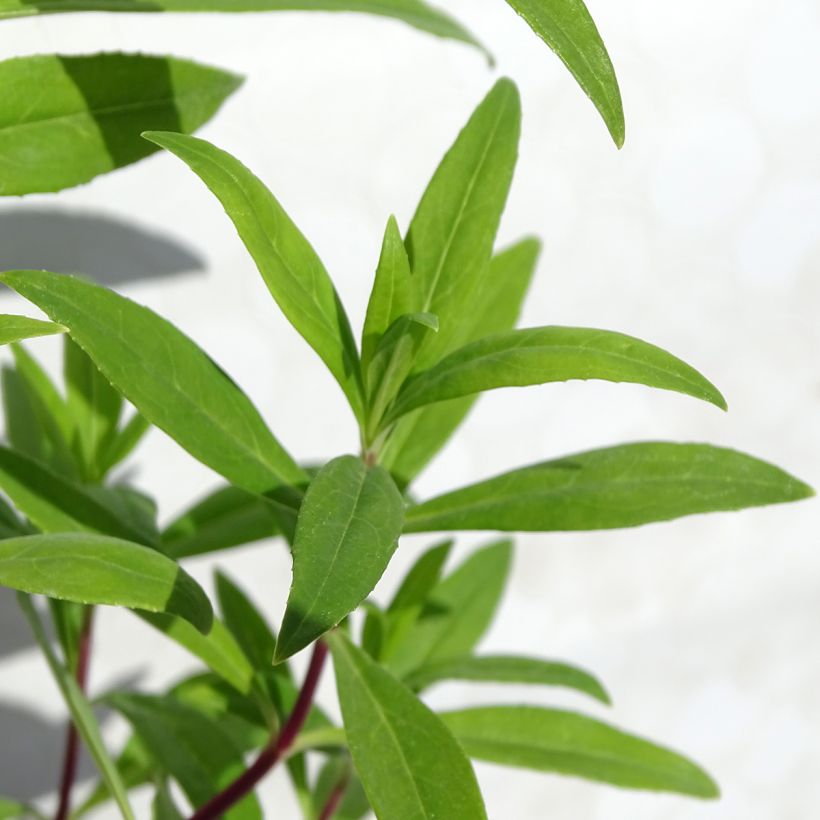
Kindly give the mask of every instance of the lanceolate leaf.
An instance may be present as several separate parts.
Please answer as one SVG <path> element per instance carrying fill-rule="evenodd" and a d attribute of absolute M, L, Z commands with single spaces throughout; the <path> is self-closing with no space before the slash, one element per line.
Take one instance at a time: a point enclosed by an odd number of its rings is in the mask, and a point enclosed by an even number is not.
<path fill-rule="evenodd" d="M 469 709 L 440 715 L 471 757 L 496 763 L 564 774 L 600 781 L 626 788 L 676 792 L 703 798 L 718 797 L 718 789 L 709 776 L 695 764 L 673 752 L 582 715 L 548 708 L 503 706 Z"/>
<path fill-rule="evenodd" d="M 90 56 L 45 55 L 17 58 L 0 63 L 0 85 L 4 93 L 0 114 L 0 196 L 55 191 L 86 182 L 96 176 L 134 162 L 157 150 L 139 138 L 145 127 L 191 132 L 208 120 L 242 81 L 235 75 L 188 61 L 168 57 L 116 54 L 101 54 Z M 0 15 L 10 7 L 8 0 L 0 6 Z M 14 3 L 13 7 L 19 8 L 30 4 Z"/>
<path fill-rule="evenodd" d="M 492 334 L 511 329 L 516 323 L 538 259 L 540 244 L 536 239 L 527 238 L 500 252 L 492 259 L 487 274 L 481 279 L 480 290 L 470 307 L 472 327 L 464 339 L 465 343 Z M 397 422 L 381 455 L 381 462 L 406 487 L 447 441 L 464 419 L 475 401 L 475 397 L 467 397 L 420 408 Z"/>
<path fill-rule="evenodd" d="M 808 486 L 774 466 L 739 452 L 706 445 L 653 442 L 626 445 L 583 453 L 517 470 L 448 494 L 408 509 L 405 528 L 409 532 L 457 530 L 545 531 L 610 529 L 635 526 L 697 513 L 732 510 L 798 500 L 814 494 Z"/>
<path fill-rule="evenodd" d="M 280 534 L 276 511 L 272 502 L 265 498 L 231 486 L 226 486 L 218 489 L 196 504 L 168 526 L 162 534 L 163 549 L 170 555 L 178 559 L 243 545 Z"/>
<path fill-rule="evenodd" d="M 510 568 L 512 549 L 512 542 L 504 540 L 475 552 L 431 591 L 417 620 L 390 654 L 385 654 L 386 663 L 398 675 L 404 675 L 422 665 L 443 659 L 462 657 L 470 653 L 491 623 L 502 594 Z"/>
<path fill-rule="evenodd" d="M 253 492 L 266 492 L 305 480 L 305 476 L 266 427 L 256 408 L 239 388 L 195 343 L 159 315 L 105 288 L 68 276 L 41 271 L 17 271 L 0 274 L 0 280 L 68 327 L 73 339 L 89 354 L 105 377 L 121 391 L 147 419 L 165 431 L 191 454 L 234 483 Z"/>
<path fill-rule="evenodd" d="M 488 337 L 459 349 L 428 370 L 419 374 L 406 383 L 386 419 L 387 423 L 420 406 L 503 387 L 524 386 L 576 379 L 600 379 L 615 382 L 631 382 L 691 395 L 726 410 L 726 403 L 719 391 L 693 368 L 657 347 L 623 334 L 599 330 L 563 327 L 542 327 L 508 332 Z"/>
<path fill-rule="evenodd" d="M 556 686 L 572 689 L 586 694 L 604 703 L 610 704 L 610 698 L 598 680 L 588 672 L 568 664 L 532 658 L 508 656 L 467 656 L 467 657 L 447 659 L 423 665 L 405 677 L 405 683 L 417 691 L 439 682 L 451 680 Z"/>
<path fill-rule="evenodd" d="M 104 474 L 128 457 L 150 428 L 150 422 L 138 412 L 134 412 L 129 419 L 117 433 L 109 445 L 99 453 L 98 460 L 100 472 Z"/>
<path fill-rule="evenodd" d="M 432 820 L 436 818 L 486 818 L 483 801 L 471 766 L 458 744 L 436 716 L 402 684 L 337 631 L 330 638 L 339 696 L 350 751 L 370 803 L 379 820 Z"/>
<path fill-rule="evenodd" d="M 79 603 L 111 605 L 179 615 L 204 633 L 211 629 L 212 611 L 207 597 L 197 583 L 174 562 L 155 551 L 134 543 L 92 534 L 66 533 L 62 534 L 27 536 L 0 541 L 0 584 L 14 589 Z"/>
<path fill-rule="evenodd" d="M 35 337 L 64 333 L 66 329 L 59 325 L 49 322 L 16 315 L 0 314 L 0 345 L 4 345 Z M 2 73 L 2 63 L 0 63 L 0 76 Z"/>
<path fill-rule="evenodd" d="M 404 501 L 389 474 L 380 467 L 368 467 L 357 457 L 343 456 L 328 463 L 310 484 L 299 514 L 293 550 L 293 582 L 276 649 L 276 662 L 281 661 L 303 648 L 337 624 L 363 601 L 379 580 L 395 550 L 402 526 Z"/>
<path fill-rule="evenodd" d="M 203 804 L 234 780 L 245 768 L 241 751 L 217 721 L 189 706 L 184 705 L 171 697 L 158 697 L 121 693 L 116 693 L 106 698 L 106 702 L 123 714 L 133 727 L 153 756 L 161 762 L 162 768 L 174 777 L 194 805 Z M 223 815 L 230 820 L 261 820 L 261 811 L 256 795 L 250 794 Z"/>
<path fill-rule="evenodd" d="M 358 353 L 347 316 L 329 276 L 316 252 L 265 185 L 234 157 L 203 140 L 175 133 L 149 132 L 145 137 L 179 157 L 197 174 L 220 201 L 256 264 L 271 294 L 292 325 L 321 357 L 341 386 L 357 417 L 362 418 L 362 392 Z"/>
<path fill-rule="evenodd" d="M 522 16 L 538 36 L 548 44 L 575 77 L 581 87 L 590 98 L 600 113 L 616 145 L 622 147 L 625 136 L 624 114 L 619 88 L 613 67 L 603 42 L 583 0 L 507 0 L 510 6 Z"/>
<path fill-rule="evenodd" d="M 220 610 L 227 626 L 249 660 L 259 669 L 270 668 L 277 640 L 267 622 L 242 589 L 221 572 L 216 572 L 216 587 Z"/>
<path fill-rule="evenodd" d="M 36 639 L 45 657 L 54 678 L 68 707 L 75 725 L 79 734 L 94 760 L 110 793 L 116 801 L 124 820 L 135 820 L 122 779 L 104 744 L 95 718 L 90 705 L 75 678 L 58 660 L 52 648 L 39 617 L 29 596 L 18 592 L 18 600 L 23 611 L 30 623 Z"/>
<path fill-rule="evenodd" d="M 418 368 L 428 366 L 464 343 L 471 330 L 469 306 L 481 289 L 481 279 L 487 273 L 497 229 L 506 200 L 516 159 L 520 125 L 520 102 L 516 87 L 509 79 L 499 81 L 479 106 L 437 169 L 422 198 L 408 232 L 406 244 L 412 268 L 417 312 L 431 312 L 439 318 L 440 332 L 428 339 L 419 357 Z"/>
<path fill-rule="evenodd" d="M 0 0 L 0 18 L 59 12 L 85 11 L 138 12 L 224 12 L 293 11 L 362 12 L 398 19 L 418 29 L 442 37 L 456 40 L 481 47 L 470 33 L 448 15 L 421 0 L 153 0 L 149 5 L 142 0 Z"/>

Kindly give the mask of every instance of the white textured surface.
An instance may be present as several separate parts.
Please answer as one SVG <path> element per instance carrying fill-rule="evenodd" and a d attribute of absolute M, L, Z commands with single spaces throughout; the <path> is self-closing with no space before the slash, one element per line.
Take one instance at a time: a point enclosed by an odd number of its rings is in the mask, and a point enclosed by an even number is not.
<path fill-rule="evenodd" d="M 627 148 L 616 153 L 595 113 L 556 60 L 500 0 L 453 0 L 447 5 L 493 46 L 501 70 L 520 82 L 525 115 L 521 159 L 501 238 L 538 233 L 546 245 L 524 322 L 582 324 L 622 330 L 656 342 L 698 366 L 724 390 L 732 409 L 728 415 L 683 397 L 611 384 L 556 386 L 489 396 L 419 484 L 423 495 L 517 465 L 587 447 L 645 438 L 708 441 L 746 449 L 820 485 L 818 310 L 820 291 L 820 13 L 815 0 L 693 2 L 675 5 L 649 0 L 590 3 L 618 68 L 627 110 Z M 818 506 L 809 504 L 688 520 L 628 532 L 521 537 L 507 600 L 484 646 L 490 650 L 513 649 L 580 662 L 600 674 L 615 696 L 612 721 L 693 755 L 720 779 L 725 798 L 713 804 L 631 793 L 529 773 L 478 766 L 494 820 L 806 820 L 820 806 L 820 699 Z M 324 257 L 356 324 L 360 323 L 384 222 L 392 210 L 405 227 L 433 166 L 493 79 L 479 55 L 388 22 L 364 18 L 284 14 L 236 18 L 76 15 L 3 23 L 3 54 L 119 48 L 190 56 L 246 73 L 249 81 L 202 134 L 238 155 L 270 185 Z M 180 323 L 250 392 L 281 439 L 302 459 L 320 459 L 355 448 L 354 428 L 335 384 L 275 309 L 220 207 L 179 161 L 164 155 L 61 195 L 0 203 L 0 213 L 52 206 L 119 217 L 193 246 L 205 259 L 206 273 L 125 284 L 122 290 Z M 34 783 L 55 783 L 62 711 L 44 666 L 31 649 L 19 648 L 0 660 L 0 792 L 34 792 Z M 102 616 L 92 678 L 95 691 L 136 675 L 147 689 L 162 686 L 191 665 L 179 649 L 159 639 L 127 613 L 109 610 Z M 153 433 L 139 456 L 138 481 L 159 498 L 165 519 L 217 481 L 159 433 Z M 289 580 L 289 563 L 280 545 L 219 557 L 275 618 L 280 617 Z M 587 706 L 559 693 L 451 686 L 436 691 L 435 702 L 529 700 Z M 271 817 L 297 817 L 280 773 L 261 789 Z M 423 542 L 409 538 L 379 589 L 388 592 Z M 24 632 L 6 598 L 0 598 L 4 637 Z M 56 367 L 57 345 L 45 340 L 37 345 Z M 211 562 L 199 561 L 192 570 L 207 581 Z"/>

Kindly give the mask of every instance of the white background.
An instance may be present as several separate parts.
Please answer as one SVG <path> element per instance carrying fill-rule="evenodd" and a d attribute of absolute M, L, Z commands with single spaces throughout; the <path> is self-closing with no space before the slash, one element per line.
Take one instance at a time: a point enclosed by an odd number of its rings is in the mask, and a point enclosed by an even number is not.
<path fill-rule="evenodd" d="M 502 242 L 537 233 L 545 246 L 523 324 L 575 324 L 623 330 L 661 345 L 697 366 L 726 393 L 730 414 L 687 398 L 629 386 L 572 383 L 487 396 L 417 486 L 422 497 L 514 466 L 590 447 L 650 438 L 721 443 L 773 460 L 813 484 L 820 484 L 818 323 L 820 272 L 820 12 L 814 0 L 590 3 L 619 73 L 627 114 L 627 147 L 616 152 L 592 107 L 556 59 L 501 0 L 450 0 L 447 6 L 492 47 L 500 68 L 522 87 L 524 120 L 520 162 L 501 232 Z M 717 776 L 725 796 L 716 804 L 634 793 L 527 772 L 477 766 L 494 820 L 771 820 L 804 820 L 820 812 L 820 664 L 816 625 L 820 613 L 817 503 L 699 518 L 616 533 L 521 537 L 505 604 L 483 647 L 572 660 L 598 672 L 615 697 L 611 711 L 559 692 L 451 685 L 433 692 L 438 705 L 495 699 L 564 704 L 606 715 L 615 723 L 690 754 Z M 2 23 L 2 56 L 55 50 L 80 53 L 113 48 L 188 56 L 245 73 L 247 82 L 202 134 L 240 157 L 267 182 L 321 253 L 357 326 L 361 321 L 384 223 L 393 211 L 404 228 L 439 158 L 495 77 L 477 53 L 387 21 L 357 16 L 273 14 L 241 17 L 74 15 Z M 339 391 L 320 363 L 278 313 L 218 203 L 177 159 L 161 155 L 71 192 L 0 202 L 0 223 L 25 209 L 36 227 L 46 208 L 121 220 L 181 244 L 202 259 L 201 271 L 141 280 L 123 274 L 122 291 L 162 312 L 200 342 L 250 393 L 281 440 L 299 457 L 314 461 L 356 448 L 355 430 Z M 7 596 L 1 597 L 0 792 L 34 797 L 56 784 L 64 709 Z M 192 666 L 184 654 L 123 611 L 105 610 L 91 673 L 94 692 L 124 681 L 154 691 Z M 152 433 L 135 462 L 138 484 L 158 496 L 165 521 L 218 480 L 161 434 Z M 289 582 L 289 560 L 280 543 L 217 557 L 278 622 Z M 56 248 L 47 231 L 14 231 L 12 261 L 0 247 L 1 267 L 31 265 L 81 249 L 116 273 L 130 265 L 101 229 L 99 238 L 63 236 Z M 260 790 L 271 817 L 297 817 L 280 772 Z M 385 597 L 428 539 L 406 539 L 377 593 Z M 58 346 L 46 339 L 35 347 L 56 369 Z M 209 584 L 211 561 L 198 561 L 191 571 Z M 125 731 L 112 719 L 106 727 L 113 741 Z M 331 675 L 325 676 L 323 693 L 332 701 Z M 17 305 L 4 294 L 0 311 Z"/>

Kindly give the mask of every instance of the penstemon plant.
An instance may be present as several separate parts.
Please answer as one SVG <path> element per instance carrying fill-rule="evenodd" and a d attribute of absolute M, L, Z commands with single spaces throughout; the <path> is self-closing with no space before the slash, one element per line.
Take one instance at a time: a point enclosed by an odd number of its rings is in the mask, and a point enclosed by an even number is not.
<path fill-rule="evenodd" d="M 658 347 L 618 332 L 553 326 L 514 329 L 540 250 L 533 238 L 496 251 L 495 238 L 513 175 L 520 127 L 520 102 L 513 82 L 501 79 L 483 100 L 435 172 L 405 233 L 389 218 L 359 342 L 322 261 L 270 191 L 236 158 L 200 138 L 157 130 L 144 137 L 187 163 L 223 205 L 279 308 L 335 376 L 359 426 L 358 450 L 310 470 L 291 457 L 238 386 L 195 342 L 150 309 L 83 279 L 44 271 L 9 271 L 1 281 L 42 310 L 50 321 L 3 317 L 0 340 L 13 344 L 15 364 L 3 374 L 9 446 L 0 448 L 0 487 L 17 509 L 1 507 L 0 583 L 16 590 L 81 736 L 97 763 L 102 782 L 84 803 L 69 812 L 77 736 L 71 734 L 57 817 L 79 817 L 111 798 L 130 819 L 129 790 L 153 783 L 155 818 L 181 818 L 177 788 L 185 795 L 193 819 L 262 817 L 256 787 L 277 764 L 286 767 L 305 819 L 352 818 L 479 820 L 487 815 L 470 759 L 709 799 L 719 794 L 709 774 L 683 756 L 581 713 L 538 706 L 493 705 L 435 713 L 420 696 L 445 679 L 564 687 L 609 704 L 604 685 L 583 669 L 545 658 L 481 655 L 474 651 L 499 605 L 513 549 L 510 539 L 495 540 L 450 569 L 451 541 L 436 542 L 419 557 L 386 607 L 369 599 L 405 533 L 601 530 L 804 499 L 811 488 L 776 467 L 739 452 L 702 444 L 639 442 L 544 461 L 420 502 L 413 499 L 412 482 L 464 420 L 477 396 L 486 390 L 580 379 L 626 382 L 672 391 L 727 408 L 720 391 L 695 369 Z M 131 724 L 134 733 L 115 759 L 106 751 L 84 690 L 93 610 L 96 605 L 125 606 L 202 661 L 204 669 L 161 694 L 109 693 L 102 698 Z M 228 482 L 159 533 L 151 500 L 106 478 L 136 445 L 151 423 Z M 217 574 L 218 617 L 203 589 L 181 568 L 186 558 L 278 535 L 291 547 L 294 580 L 277 631 L 229 576 Z M 18 341 L 50 333 L 66 333 L 65 393 L 58 391 Z M 343 725 L 336 725 L 314 698 L 327 657 L 331 656 Z M 53 649 L 32 595 L 46 595 L 61 651 Z M 289 660 L 304 649 L 311 652 L 306 674 L 298 681 Z M 34 811 L 10 802 L 6 817 Z M 125 400 L 135 408 L 125 421 Z"/>

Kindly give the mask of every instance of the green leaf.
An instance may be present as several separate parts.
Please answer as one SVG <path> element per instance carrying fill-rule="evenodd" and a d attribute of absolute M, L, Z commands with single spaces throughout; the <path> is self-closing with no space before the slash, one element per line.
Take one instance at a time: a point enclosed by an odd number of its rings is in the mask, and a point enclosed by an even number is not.
<path fill-rule="evenodd" d="M 308 820 L 321 820 L 321 814 L 336 789 L 343 789 L 343 796 L 337 809 L 332 816 L 333 820 L 360 820 L 370 812 L 370 806 L 360 780 L 352 769 L 350 758 L 346 754 L 329 757 L 319 772 L 311 799 L 311 812 Z"/>
<path fill-rule="evenodd" d="M 142 619 L 205 663 L 207 667 L 223 679 L 242 694 L 248 694 L 253 687 L 254 668 L 231 633 L 219 619 L 213 619 L 212 626 L 208 634 L 203 634 L 184 620 L 159 613 L 137 612 Z"/>
<path fill-rule="evenodd" d="M 385 232 L 380 256 L 362 330 L 361 349 L 361 362 L 362 372 L 366 374 L 373 355 L 383 335 L 398 318 L 412 311 L 412 288 L 410 264 L 401 234 L 395 217 L 391 216 L 388 221 Z"/>
<path fill-rule="evenodd" d="M 105 288 L 68 276 L 41 271 L 17 271 L 0 274 L 0 280 L 68 327 L 73 339 L 89 354 L 105 377 L 151 422 L 162 429 L 191 454 L 232 482 L 253 492 L 265 492 L 304 481 L 306 477 L 266 427 L 258 411 L 232 380 L 191 340 L 159 315 Z"/>
<path fill-rule="evenodd" d="M 384 334 L 376 348 L 365 375 L 365 380 L 368 399 L 368 420 L 365 434 L 365 438 L 368 443 L 372 442 L 386 408 L 395 397 L 413 367 L 416 355 L 421 346 L 430 333 L 438 331 L 438 323 L 434 314 L 408 314 L 397 319 Z"/>
<path fill-rule="evenodd" d="M 337 624 L 364 600 L 379 580 L 395 550 L 402 526 L 404 501 L 389 474 L 380 467 L 369 468 L 355 456 L 342 456 L 328 463 L 311 482 L 299 514 L 293 550 L 293 581 L 276 649 L 275 662 L 280 662 L 306 646 Z"/>
<path fill-rule="evenodd" d="M 152 816 L 153 820 L 184 820 L 184 816 L 180 811 L 176 805 L 171 794 L 167 781 L 163 778 L 157 786 L 153 803 L 152 804 Z"/>
<path fill-rule="evenodd" d="M 532 29 L 555 53 L 570 71 L 599 111 L 617 147 L 622 147 L 625 136 L 624 114 L 616 75 L 607 51 L 593 20 L 582 0 L 507 0 L 508 4 L 529 24 Z"/>
<path fill-rule="evenodd" d="M 18 509 L 40 530 L 47 533 L 76 532 L 92 532 L 154 545 L 155 540 L 143 524 L 132 517 L 123 506 L 123 500 L 114 489 L 83 485 L 62 477 L 43 465 L 13 450 L 0 446 L 0 487 L 9 497 Z"/>
<path fill-rule="evenodd" d="M 606 704 L 611 703 L 609 696 L 599 681 L 589 673 L 576 667 L 563 663 L 524 657 L 504 656 L 468 656 L 437 661 L 421 666 L 405 677 L 405 683 L 418 692 L 436 683 L 451 680 L 556 686 L 568 688 L 584 693 Z"/>
<path fill-rule="evenodd" d="M 104 474 L 100 467 L 100 455 L 112 445 L 116 437 L 123 401 L 122 396 L 99 371 L 91 359 L 68 335 L 64 343 L 64 361 L 63 370 L 66 387 L 68 412 L 73 424 L 72 446 L 80 463 L 84 465 L 84 473 L 87 481 L 99 481 Z"/>
<path fill-rule="evenodd" d="M 105 474 L 131 454 L 150 428 L 150 422 L 138 412 L 134 412 L 126 423 L 116 434 L 110 444 L 99 453 L 98 460 L 100 471 Z"/>
<path fill-rule="evenodd" d="M 487 335 L 511 329 L 517 322 L 523 302 L 533 276 L 540 251 L 539 240 L 527 238 L 493 256 L 487 275 L 482 278 L 479 292 L 471 304 L 470 319 L 472 326 L 465 334 L 465 344 Z M 425 407 L 415 411 L 397 422 L 381 455 L 381 463 L 395 475 L 403 487 L 408 485 L 447 441 L 464 420 L 475 402 L 475 397 L 468 397 Z"/>
<path fill-rule="evenodd" d="M 699 513 L 727 511 L 799 500 L 813 495 L 811 488 L 778 468 L 743 453 L 707 445 L 646 442 L 590 451 L 517 470 L 445 495 L 407 510 L 405 530 L 411 532 L 450 530 L 551 531 L 591 530 L 630 527 Z"/>
<path fill-rule="evenodd" d="M 4 345 L 30 338 L 65 333 L 66 329 L 58 324 L 16 315 L 0 314 L 0 345 Z M 2 74 L 2 63 L 0 63 L 0 77 Z"/>
<path fill-rule="evenodd" d="M 30 623 L 36 639 L 45 657 L 54 678 L 68 707 L 77 730 L 95 762 L 110 793 L 114 797 L 125 820 L 135 820 L 122 780 L 116 766 L 107 752 L 91 707 L 73 675 L 60 663 L 53 651 L 42 624 L 29 596 L 18 592 L 18 600 L 23 611 Z"/>
<path fill-rule="evenodd" d="M 46 13 L 80 11 L 141 12 L 161 11 L 172 12 L 224 12 L 293 11 L 360 12 L 398 19 L 420 30 L 442 37 L 464 42 L 486 51 L 468 31 L 447 14 L 421 0 L 152 0 L 149 6 L 143 0 L 0 0 L 0 19 L 4 18 Z"/>
<path fill-rule="evenodd" d="M 379 658 L 392 656 L 398 647 L 406 640 L 407 633 L 417 621 L 432 590 L 438 582 L 445 563 L 453 545 L 453 541 L 446 541 L 429 549 L 416 562 L 405 577 L 401 585 L 392 600 L 385 615 L 386 626 Z"/>
<path fill-rule="evenodd" d="M 342 388 L 357 418 L 362 418 L 363 402 L 358 352 L 346 313 L 321 259 L 266 186 L 234 157 L 203 140 L 178 134 L 155 132 L 145 133 L 146 138 L 179 157 L 197 174 L 220 201 L 257 266 L 271 294 L 289 321 L 323 360 Z"/>
<path fill-rule="evenodd" d="M 215 576 L 216 582 L 216 590 L 221 613 L 227 627 L 234 637 L 246 656 L 257 669 L 270 668 L 276 644 L 276 639 L 268 623 L 251 601 L 245 592 L 223 573 L 218 571 Z"/>
<path fill-rule="evenodd" d="M 212 117 L 227 97 L 238 88 L 242 80 L 233 74 L 176 58 L 129 54 L 99 54 L 88 56 L 44 55 L 16 58 L 0 62 L 0 85 L 4 90 L 3 106 L 0 110 L 0 195 L 18 195 L 36 192 L 52 192 L 84 183 L 99 175 L 141 159 L 157 150 L 140 139 L 140 133 L 147 128 L 192 132 Z"/>
<path fill-rule="evenodd" d="M 249 493 L 237 487 L 225 486 L 218 489 L 196 504 L 169 525 L 162 533 L 162 544 L 165 551 L 176 559 L 204 554 L 236 546 L 240 546 L 277 535 L 281 533 L 274 505 L 264 497 Z"/>
<path fill-rule="evenodd" d="M 30 820 L 35 817 L 35 820 L 45 820 L 45 816 L 34 807 L 11 799 L 0 797 L 0 820 Z"/>
<path fill-rule="evenodd" d="M 27 536 L 0 541 L 0 584 L 14 589 L 79 603 L 111 605 L 174 614 L 183 618 L 205 633 L 211 628 L 212 612 L 208 598 L 196 582 L 174 562 L 155 551 L 135 543 L 98 535 L 77 533 Z"/>
<path fill-rule="evenodd" d="M 457 350 L 431 368 L 413 377 L 405 384 L 385 420 L 385 425 L 414 409 L 425 405 L 504 387 L 518 387 L 577 379 L 600 379 L 615 382 L 631 382 L 690 395 L 726 409 L 725 399 L 714 386 L 693 368 L 660 348 L 627 335 L 601 330 L 565 327 L 541 327 L 512 331 L 487 337 Z"/>
<path fill-rule="evenodd" d="M 172 697 L 145 696 L 118 692 L 107 697 L 104 701 L 123 715 L 131 724 L 150 752 L 168 773 L 172 775 L 195 806 L 203 804 L 233 781 L 245 768 L 241 750 L 234 743 L 230 735 L 221 728 L 220 724 L 196 709 L 181 703 Z M 261 820 L 262 815 L 258 800 L 254 794 L 249 794 L 223 815 L 230 820 Z"/>
<path fill-rule="evenodd" d="M 471 757 L 491 762 L 581 777 L 626 788 L 676 792 L 703 798 L 718 797 L 718 787 L 703 770 L 678 754 L 583 715 L 553 709 L 533 707 L 500 706 L 475 708 L 440 715 Z"/>
<path fill-rule="evenodd" d="M 486 812 L 472 767 L 458 744 L 439 719 L 402 684 L 336 631 L 329 638 L 333 657 L 340 703 L 351 754 L 373 810 L 380 820 L 431 820 L 435 818 L 486 818 Z"/>
<path fill-rule="evenodd" d="M 434 337 L 429 337 L 416 363 L 421 370 L 464 343 L 471 330 L 470 311 L 465 309 L 481 290 L 481 281 L 487 274 L 496 233 L 509 189 L 516 160 L 520 125 L 520 101 L 516 87 L 510 80 L 501 79 L 477 109 L 436 171 L 423 196 L 410 226 L 406 240 L 416 293 L 413 311 L 434 313 L 439 318 L 440 330 Z"/>
<path fill-rule="evenodd" d="M 489 627 L 499 603 L 509 573 L 512 555 L 512 542 L 505 540 L 490 545 L 475 552 L 431 591 L 418 618 L 405 633 L 401 641 L 390 654 L 385 654 L 387 665 L 397 674 L 402 676 L 424 664 L 469 654 Z"/>

